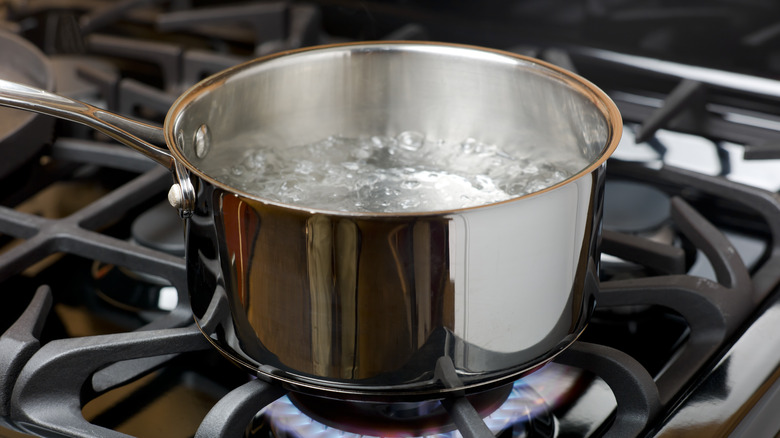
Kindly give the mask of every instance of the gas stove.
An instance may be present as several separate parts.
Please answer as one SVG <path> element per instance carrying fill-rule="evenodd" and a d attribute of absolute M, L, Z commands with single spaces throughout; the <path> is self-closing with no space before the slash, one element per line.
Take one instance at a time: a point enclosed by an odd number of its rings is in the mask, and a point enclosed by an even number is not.
<path fill-rule="evenodd" d="M 777 38 L 780 9 L 769 1 L 738 5 L 726 1 L 681 7 L 649 1 L 530 2 L 492 1 L 477 5 L 395 1 L 350 3 L 345 1 L 232 3 L 80 0 L 4 2 L 0 52 L 26 63 L 0 68 L 0 77 L 24 81 L 137 118 L 159 123 L 179 93 L 204 77 L 253 57 L 303 46 L 371 39 L 423 39 L 483 45 L 538 57 L 581 74 L 606 91 L 619 107 L 626 123 L 620 147 L 608 163 L 599 293 L 596 314 L 581 338 L 549 364 L 517 382 L 486 393 L 419 402 L 349 402 L 304 395 L 248 375 L 217 353 L 193 324 L 186 284 L 182 222 L 166 200 L 171 175 L 147 158 L 75 124 L 2 111 L 0 190 L 0 287 L 5 293 L 0 341 L 0 436 L 90 437 L 389 436 L 482 437 L 775 436 L 780 429 L 779 404 L 780 339 L 774 335 L 780 324 L 780 172 L 780 124 Z"/>

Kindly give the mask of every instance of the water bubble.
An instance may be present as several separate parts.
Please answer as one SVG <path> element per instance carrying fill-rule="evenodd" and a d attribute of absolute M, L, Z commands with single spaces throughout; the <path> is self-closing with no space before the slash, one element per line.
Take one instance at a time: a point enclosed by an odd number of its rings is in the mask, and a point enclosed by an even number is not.
<path fill-rule="evenodd" d="M 365 160 L 371 157 L 372 155 L 371 147 L 369 146 L 362 146 L 358 148 L 352 153 L 353 157 L 359 160 Z"/>
<path fill-rule="evenodd" d="M 248 154 L 245 160 L 244 159 L 244 164 L 248 169 L 253 170 L 259 168 L 257 167 L 262 167 L 263 163 L 263 159 L 260 154 Z M 256 155 L 260 155 L 258 158 Z"/>
<path fill-rule="evenodd" d="M 379 174 L 372 172 L 368 173 L 360 174 L 360 178 L 357 182 L 358 186 L 363 186 L 372 187 L 377 184 L 383 181 L 386 177 L 385 175 Z"/>
<path fill-rule="evenodd" d="M 501 158 L 503 159 L 512 160 L 516 160 L 518 159 L 514 157 L 502 149 L 496 146 L 495 152 L 494 152 L 496 156 Z"/>
<path fill-rule="evenodd" d="M 463 152 L 468 154 L 474 152 L 478 143 L 476 139 L 472 138 L 468 138 L 461 143 L 461 148 Z"/>
<path fill-rule="evenodd" d="M 525 193 L 526 185 L 524 182 L 518 182 L 516 183 L 510 184 L 506 190 L 508 193 L 519 194 Z"/>
<path fill-rule="evenodd" d="M 401 182 L 401 186 L 406 189 L 410 189 L 411 190 L 416 188 L 420 186 L 421 182 L 417 180 L 411 179 L 409 180 L 405 180 Z"/>
<path fill-rule="evenodd" d="M 300 174 L 307 175 L 311 174 L 315 167 L 313 162 L 307 160 L 299 161 L 295 167 L 295 172 Z"/>
<path fill-rule="evenodd" d="M 414 209 L 420 205 L 420 203 L 419 199 L 413 198 L 407 198 L 409 199 L 405 199 L 401 200 L 400 205 L 401 209 L 406 210 Z"/>
<path fill-rule="evenodd" d="M 397 140 L 400 147 L 406 150 L 411 151 L 417 151 L 422 147 L 425 140 L 425 135 L 421 133 L 413 131 L 405 131 L 397 136 Z"/>
<path fill-rule="evenodd" d="M 483 190 L 492 186 L 493 186 L 493 181 L 488 177 L 484 175 L 476 175 L 472 183 L 475 189 L 479 190 Z"/>
<path fill-rule="evenodd" d="M 377 136 L 373 136 L 372 135 L 371 140 L 372 145 L 376 148 L 384 148 L 387 146 L 387 142 L 381 137 Z"/>
<path fill-rule="evenodd" d="M 388 197 L 392 197 L 398 195 L 400 192 L 398 190 L 391 187 L 385 187 L 382 191 L 383 195 Z"/>

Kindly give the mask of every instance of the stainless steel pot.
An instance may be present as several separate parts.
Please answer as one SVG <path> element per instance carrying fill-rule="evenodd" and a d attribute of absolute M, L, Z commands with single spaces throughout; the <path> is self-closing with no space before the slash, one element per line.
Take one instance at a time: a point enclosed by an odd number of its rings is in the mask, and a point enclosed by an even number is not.
<path fill-rule="evenodd" d="M 232 68 L 203 81 L 180 96 L 165 119 L 164 134 L 167 150 L 149 144 L 160 140 L 159 130 L 62 97 L 7 82 L 0 83 L 0 104 L 68 118 L 97 128 L 170 168 L 176 180 L 168 197 L 186 219 L 188 286 L 195 318 L 205 335 L 223 354 L 261 376 L 282 381 L 296 389 L 343 398 L 432 398 L 456 391 L 474 392 L 514 379 L 553 358 L 581 334 L 595 303 L 605 162 L 618 143 L 622 126 L 617 109 L 605 94 L 585 80 L 546 63 L 501 51 L 438 43 L 383 42 L 315 47 L 269 56 Z M 325 211 L 269 201 L 231 187 L 202 171 L 203 164 L 236 138 L 254 131 L 281 148 L 316 141 L 336 133 L 347 136 L 394 135 L 409 129 L 435 137 L 456 142 L 471 137 L 516 148 L 529 147 L 558 159 L 586 157 L 590 164 L 567 180 L 533 194 L 481 207 L 420 213 L 362 213 Z"/>

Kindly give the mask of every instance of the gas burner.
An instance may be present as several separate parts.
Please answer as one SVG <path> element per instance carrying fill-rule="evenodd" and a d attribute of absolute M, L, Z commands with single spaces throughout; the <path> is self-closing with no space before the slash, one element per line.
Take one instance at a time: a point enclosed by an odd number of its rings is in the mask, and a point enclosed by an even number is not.
<path fill-rule="evenodd" d="M 300 394 L 290 394 L 275 401 L 260 411 L 254 421 L 276 437 L 299 438 L 315 436 L 326 437 L 334 436 L 354 438 L 365 436 L 420 436 L 446 438 L 463 436 L 440 400 L 406 403 L 381 403 L 351 402 L 307 396 Z M 552 363 L 514 383 L 468 397 L 469 401 L 493 434 L 508 433 L 512 436 L 535 437 L 541 438 L 557 436 L 557 423 L 555 412 L 567 409 L 572 401 L 578 397 L 592 377 L 577 369 Z"/>
<path fill-rule="evenodd" d="M 605 184 L 604 209 L 604 219 L 603 224 L 604 230 L 614 233 L 621 233 L 654 243 L 671 247 L 680 245 L 680 241 L 671 219 L 671 204 L 669 195 L 656 187 L 645 183 L 627 180 L 611 179 Z M 640 263 L 635 263 L 607 254 L 602 254 L 602 278 L 609 279 L 639 277 L 648 275 L 648 269 Z"/>
<path fill-rule="evenodd" d="M 95 284 L 97 296 L 113 307 L 138 314 L 141 318 L 148 321 L 176 308 L 178 301 L 178 295 L 175 288 L 164 278 L 120 266 L 95 261 L 92 265 L 91 274 Z M 131 243 L 178 257 L 184 257 L 184 233 L 182 221 L 167 202 L 162 202 L 141 213 L 130 225 Z"/>
<path fill-rule="evenodd" d="M 612 180 L 606 183 L 604 206 L 604 228 L 609 230 L 637 234 L 656 234 L 662 226 L 667 224 L 670 219 L 670 199 L 667 194 L 655 187 L 645 184 L 630 181 Z M 667 239 L 664 243 L 670 243 Z"/>
<path fill-rule="evenodd" d="M 403 403 L 353 402 L 319 398 L 300 394 L 290 394 L 288 398 L 292 404 L 307 416 L 332 428 L 361 435 L 376 436 L 407 434 L 414 436 L 424 436 L 448 432 L 457 428 L 439 400 Z M 486 417 L 508 401 L 513 385 L 506 385 L 500 388 L 466 397 L 481 417 Z"/>
<path fill-rule="evenodd" d="M 269 425 L 275 437 L 300 438 L 316 436 L 321 437 L 333 436 L 354 438 L 366 436 L 455 437 L 462 436 L 439 401 L 420 402 L 405 404 L 387 404 L 334 402 L 330 400 L 315 400 L 295 394 L 282 398 L 267 407 L 259 414 Z M 489 394 L 480 394 L 469 399 L 484 418 L 484 422 L 493 433 L 512 431 L 513 436 L 518 436 L 526 430 L 528 423 L 535 422 L 554 424 L 553 419 L 542 397 L 525 384 L 517 383 L 499 389 Z"/>
<path fill-rule="evenodd" d="M 184 236 L 183 223 L 176 213 L 167 202 L 163 202 L 154 206 L 137 217 L 133 222 L 131 228 L 132 241 L 145 247 L 161 251 L 176 256 L 184 256 L 185 247 Z"/>

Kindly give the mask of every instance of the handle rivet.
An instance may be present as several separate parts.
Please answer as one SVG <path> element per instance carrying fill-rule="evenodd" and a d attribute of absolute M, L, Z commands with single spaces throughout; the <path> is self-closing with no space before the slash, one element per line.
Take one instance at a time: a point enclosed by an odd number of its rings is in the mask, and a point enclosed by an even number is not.
<path fill-rule="evenodd" d="M 184 201 L 183 193 L 180 184 L 173 184 L 170 188 L 168 194 L 168 201 L 172 207 L 176 208 L 178 209 L 183 207 Z"/>

